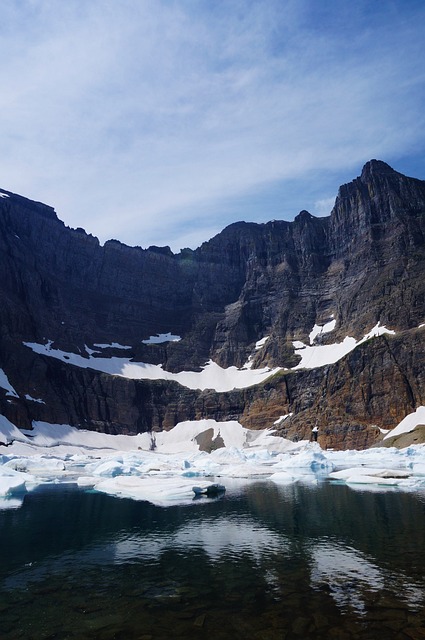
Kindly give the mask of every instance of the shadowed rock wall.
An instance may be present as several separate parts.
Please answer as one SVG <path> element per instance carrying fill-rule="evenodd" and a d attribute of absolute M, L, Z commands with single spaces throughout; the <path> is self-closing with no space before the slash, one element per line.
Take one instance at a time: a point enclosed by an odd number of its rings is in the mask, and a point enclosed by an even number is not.
<path fill-rule="evenodd" d="M 196 250 L 185 249 L 175 256 L 167 247 L 131 248 L 113 240 L 101 246 L 95 237 L 66 227 L 51 208 L 10 193 L 0 200 L 0 363 L 20 397 L 12 398 L 0 390 L 0 411 L 19 426 L 29 426 L 34 419 L 68 424 L 113 433 L 128 433 L 171 428 L 181 420 L 211 417 L 221 420 L 237 419 L 250 428 L 272 427 L 275 420 L 286 413 L 295 414 L 278 425 L 282 435 L 293 438 L 305 437 L 314 423 L 318 422 L 323 446 L 364 447 L 379 438 L 379 427 L 390 428 L 425 401 L 423 394 L 423 329 L 418 328 L 425 320 L 425 182 L 403 176 L 376 159 L 366 164 L 360 177 L 340 188 L 333 210 L 328 218 L 315 218 L 304 210 L 291 222 L 275 221 L 265 224 L 235 223 Z M 53 341 L 55 347 L 85 355 L 85 345 L 120 343 L 132 347 L 124 353 L 139 361 L 160 363 L 169 371 L 198 370 L 210 357 L 222 366 L 241 366 L 252 356 L 254 366 L 292 367 L 300 361 L 293 348 L 294 339 L 308 343 L 313 324 L 322 324 L 335 318 L 335 330 L 316 339 L 323 344 L 341 341 L 347 334 L 360 339 L 378 322 L 396 331 L 396 335 L 372 339 L 338 362 L 315 370 L 284 371 L 262 385 L 227 393 L 192 391 L 172 382 L 134 381 L 83 369 L 32 352 L 21 343 Z M 152 346 L 141 343 L 147 336 L 170 331 L 183 337 L 180 341 Z M 255 352 L 255 342 L 268 335 L 265 345 Z M 124 354 L 112 348 L 105 351 L 105 356 Z M 25 399 L 25 395 L 42 399 L 46 404 Z"/>

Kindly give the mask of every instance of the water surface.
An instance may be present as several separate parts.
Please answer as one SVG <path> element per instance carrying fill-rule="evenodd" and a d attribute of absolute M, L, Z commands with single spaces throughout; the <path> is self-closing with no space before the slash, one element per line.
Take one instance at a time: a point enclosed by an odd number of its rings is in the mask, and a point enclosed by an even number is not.
<path fill-rule="evenodd" d="M 323 483 L 316 486 L 294 485 L 279 487 L 267 481 L 231 487 L 220 500 L 197 500 L 190 505 L 159 508 L 148 503 L 83 492 L 73 487 L 55 486 L 28 494 L 21 509 L 0 512 L 0 636 L 3 640 L 26 639 L 168 639 L 172 638 L 251 639 L 404 639 L 425 637 L 425 496 L 420 493 L 354 491 L 345 485 Z"/>

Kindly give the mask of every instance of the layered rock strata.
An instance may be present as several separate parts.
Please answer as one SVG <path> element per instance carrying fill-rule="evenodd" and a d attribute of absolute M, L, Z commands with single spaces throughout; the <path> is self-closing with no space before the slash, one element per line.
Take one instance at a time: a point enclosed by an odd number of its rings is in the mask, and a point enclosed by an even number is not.
<path fill-rule="evenodd" d="M 317 219 L 304 210 L 292 222 L 276 221 L 265 224 L 235 223 L 194 251 L 186 249 L 175 255 L 167 248 L 131 248 L 113 240 L 101 246 L 96 237 L 66 227 L 51 208 L 5 191 L 0 199 L 0 270 L 1 310 L 0 365 L 19 397 L 12 397 L 0 388 L 0 411 L 20 427 L 28 427 L 34 419 L 115 433 L 127 433 L 172 428 L 178 421 L 203 418 L 236 419 L 249 428 L 272 427 L 281 416 L 292 414 L 274 426 L 284 435 L 293 439 L 305 437 L 313 424 L 319 424 L 323 447 L 367 447 L 379 438 L 379 428 L 392 428 L 408 413 L 425 402 L 423 380 L 425 295 L 425 182 L 401 175 L 382 162 L 374 160 L 366 164 L 360 177 L 340 188 L 331 216 Z M 210 359 L 224 367 L 244 365 L 250 358 L 250 367 L 282 367 L 282 371 L 260 385 L 224 393 L 188 389 L 175 382 L 127 379 L 79 367 L 32 352 L 23 342 L 45 343 L 49 340 L 59 350 L 86 355 L 98 344 L 113 345 L 102 350 L 104 358 L 122 355 L 116 344 L 128 346 L 127 355 L 137 362 L 162 364 L 167 371 L 198 370 Z M 292 369 L 301 361 L 293 342 L 309 344 L 312 327 L 333 321 L 333 330 L 316 334 L 315 344 L 339 343 L 348 335 L 360 340 L 377 322 L 396 332 L 367 340 L 336 363 L 310 369 Z M 145 344 L 149 336 L 171 332 L 182 340 L 157 344 Z"/>

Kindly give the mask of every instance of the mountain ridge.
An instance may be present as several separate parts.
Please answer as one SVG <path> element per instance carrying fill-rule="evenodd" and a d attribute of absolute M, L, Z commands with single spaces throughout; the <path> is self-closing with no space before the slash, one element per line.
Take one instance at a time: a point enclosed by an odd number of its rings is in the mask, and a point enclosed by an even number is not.
<path fill-rule="evenodd" d="M 425 257 L 425 181 L 405 177 L 380 160 L 371 160 L 355 180 L 340 187 L 330 216 L 320 218 L 302 210 L 292 222 L 234 223 L 196 249 L 184 249 L 174 255 L 168 247 L 130 247 L 114 239 L 101 246 L 97 238 L 81 229 L 69 229 L 57 216 L 53 208 L 2 190 L 7 197 L 0 198 L 0 262 L 2 305 L 0 312 L 0 364 L 18 391 L 20 399 L 0 398 L 0 409 L 19 426 L 29 426 L 34 419 L 64 420 L 73 425 L 115 432 L 169 428 L 188 416 L 240 419 L 245 426 L 268 427 L 285 412 L 294 414 L 281 430 L 289 437 L 298 437 L 308 429 L 319 406 L 323 408 L 322 430 L 328 429 L 327 443 L 341 447 L 371 444 L 379 435 L 378 426 L 387 428 L 424 401 L 420 364 L 424 350 L 416 335 L 425 315 L 424 261 Z M 88 357 L 85 347 L 93 348 L 95 343 L 130 345 L 132 361 L 160 364 L 169 372 L 200 370 L 210 358 L 223 367 L 281 367 L 288 372 L 250 389 L 225 393 L 189 391 L 170 381 L 119 381 L 105 373 L 74 370 L 73 366 L 27 350 L 23 342 L 45 343 L 49 339 L 55 348 Z M 354 350 L 366 353 L 362 370 L 354 352 L 341 360 L 353 373 L 343 372 L 344 385 L 332 376 L 344 365 L 334 362 L 314 372 L 292 369 L 302 360 L 293 342 L 308 344 L 312 327 L 324 325 L 334 319 L 334 330 L 316 335 L 315 345 L 339 343 L 348 335 L 359 340 L 380 322 L 398 335 L 374 338 L 384 351 L 371 344 Z M 170 333 L 182 336 L 180 341 L 154 345 L 142 344 L 150 335 Z M 384 369 L 399 390 L 399 397 L 391 400 L 387 383 L 381 379 Z M 46 406 L 22 400 L 24 394 L 45 398 Z M 360 389 L 354 389 L 350 375 L 364 379 Z M 116 358 L 119 351 L 111 346 L 102 356 Z M 350 400 L 345 394 L 355 397 L 355 415 L 351 417 Z M 58 388 L 58 380 L 67 380 L 68 391 Z M 415 345 L 416 353 L 409 354 L 405 344 Z M 335 390 L 325 386 L 323 381 L 332 379 Z M 268 336 L 258 350 L 255 344 Z"/>

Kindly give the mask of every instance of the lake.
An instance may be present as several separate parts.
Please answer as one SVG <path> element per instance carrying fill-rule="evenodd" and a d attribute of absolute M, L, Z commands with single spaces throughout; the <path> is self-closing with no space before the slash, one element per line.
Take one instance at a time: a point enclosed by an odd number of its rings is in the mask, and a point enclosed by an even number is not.
<path fill-rule="evenodd" d="M 51 485 L 27 494 L 22 508 L 0 511 L 0 639 L 122 639 L 155 640 L 175 638 L 284 640 L 317 639 L 425 639 L 425 494 L 392 490 L 359 491 L 342 484 L 322 482 L 316 486 L 297 483 L 279 487 L 268 481 L 229 484 L 225 495 L 217 499 L 199 499 L 188 505 L 162 508 L 146 503 L 78 490 L 75 486 Z"/>

